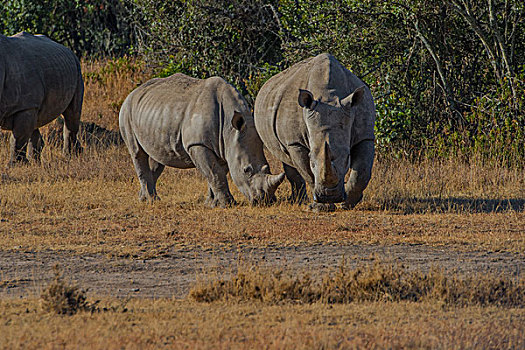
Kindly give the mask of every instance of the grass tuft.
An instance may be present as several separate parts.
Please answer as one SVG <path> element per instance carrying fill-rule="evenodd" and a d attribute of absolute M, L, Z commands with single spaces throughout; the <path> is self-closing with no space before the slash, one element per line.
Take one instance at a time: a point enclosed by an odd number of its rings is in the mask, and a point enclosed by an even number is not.
<path fill-rule="evenodd" d="M 478 274 L 465 278 L 460 278 L 456 276 L 448 277 L 441 270 L 435 269 L 428 272 L 412 271 L 403 266 L 381 263 L 377 263 L 361 266 L 354 269 L 346 267 L 344 261 L 334 275 L 329 275 L 318 281 L 313 280 L 306 274 L 298 277 L 287 274 L 279 270 L 265 270 L 258 267 L 242 268 L 229 279 L 218 279 L 199 283 L 190 290 L 189 298 L 199 302 L 230 301 L 228 300 L 245 301 L 255 300 L 276 304 L 285 302 L 300 303 L 312 303 L 319 302 L 331 304 L 343 304 L 355 302 L 377 302 L 382 301 L 395 302 L 406 301 L 417 302 L 430 301 L 459 306 L 482 306 L 525 307 L 525 277 L 511 279 L 503 276 L 485 275 Z"/>
<path fill-rule="evenodd" d="M 73 315 L 80 311 L 93 311 L 97 302 L 92 304 L 87 301 L 85 291 L 81 289 L 76 285 L 67 284 L 57 265 L 54 268 L 55 278 L 41 294 L 41 306 L 43 311 L 53 313 L 64 315 Z"/>

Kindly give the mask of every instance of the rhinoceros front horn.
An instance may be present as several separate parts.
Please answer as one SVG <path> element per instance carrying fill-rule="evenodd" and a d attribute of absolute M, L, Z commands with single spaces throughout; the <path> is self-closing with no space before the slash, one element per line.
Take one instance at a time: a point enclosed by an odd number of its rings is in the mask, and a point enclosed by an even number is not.
<path fill-rule="evenodd" d="M 285 177 L 285 173 L 280 173 L 282 174 L 274 175 L 267 175 L 268 192 L 273 194 L 277 189 L 280 184 L 284 181 Z"/>
<path fill-rule="evenodd" d="M 325 140 L 324 149 L 324 167 L 325 171 L 324 178 L 327 187 L 332 187 L 336 186 L 339 182 L 339 177 L 338 179 L 337 173 L 332 164 L 332 154 L 329 146 L 327 142 Z"/>

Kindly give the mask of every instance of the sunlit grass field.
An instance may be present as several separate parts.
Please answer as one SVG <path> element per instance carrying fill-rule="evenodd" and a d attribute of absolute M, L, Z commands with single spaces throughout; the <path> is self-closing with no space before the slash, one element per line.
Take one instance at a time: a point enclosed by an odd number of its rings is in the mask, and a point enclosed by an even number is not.
<path fill-rule="evenodd" d="M 504 309 L 493 307 L 483 307 L 451 308 L 432 303 L 393 302 L 371 302 L 336 305 L 317 304 L 295 305 L 272 305 L 256 302 L 235 304 L 229 303 L 208 304 L 171 300 L 151 300 L 133 299 L 128 301 L 106 300 L 101 301 L 109 310 L 97 313 L 81 313 L 71 316 L 60 316 L 42 313 L 37 300 L 0 301 L 0 331 L 3 335 L 0 346 L 6 349 L 20 348 L 47 349 L 65 348 L 130 349 L 180 348 L 197 349 L 363 349 L 408 348 L 469 349 L 480 348 L 503 349 L 519 349 L 524 347 L 525 317 L 523 309 Z"/>
<path fill-rule="evenodd" d="M 285 182 L 277 192 L 279 202 L 269 207 L 251 207 L 232 184 L 232 192 L 240 205 L 226 209 L 212 209 L 205 206 L 206 182 L 196 170 L 167 169 L 159 179 L 158 190 L 161 200 L 152 204 L 137 201 L 139 185 L 125 145 L 94 149 L 87 147 L 83 155 L 70 161 L 63 158 L 58 148 L 50 146 L 45 149 L 42 164 L 30 164 L 4 170 L 1 177 L 0 232 L 0 249 L 59 250 L 106 253 L 117 255 L 153 255 L 174 246 L 188 244 L 288 244 L 334 242 L 353 244 L 393 244 L 402 243 L 452 246 L 456 248 L 516 251 L 525 252 L 525 201 L 523 171 L 501 168 L 445 162 L 438 164 L 429 161 L 413 164 L 406 161 L 377 161 L 373 176 L 362 203 L 353 211 L 338 210 L 333 213 L 311 213 L 303 206 L 291 205 L 284 200 L 289 192 L 289 184 Z M 0 162 L 7 161 L 7 148 L 5 144 L 0 150 Z M 273 172 L 279 172 L 278 164 L 272 164 Z"/>

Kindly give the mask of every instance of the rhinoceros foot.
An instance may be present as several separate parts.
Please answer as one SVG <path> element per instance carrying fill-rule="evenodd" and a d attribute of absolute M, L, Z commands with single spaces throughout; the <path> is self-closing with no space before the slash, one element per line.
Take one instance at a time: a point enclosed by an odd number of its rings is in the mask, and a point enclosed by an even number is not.
<path fill-rule="evenodd" d="M 362 200 L 363 196 L 363 194 L 362 194 L 358 196 L 349 196 L 347 200 L 342 204 L 341 208 L 345 210 L 349 210 L 354 209 L 357 204 Z"/>
<path fill-rule="evenodd" d="M 205 202 L 206 205 L 212 208 L 220 207 L 221 208 L 226 208 L 231 207 L 237 204 L 233 197 L 221 198 L 217 198 L 207 197 L 206 201 Z"/>
<path fill-rule="evenodd" d="M 64 155 L 66 158 L 70 158 L 72 156 L 78 156 L 83 153 L 83 147 L 79 144 L 81 143 L 77 141 L 70 147 L 65 146 L 62 151 Z"/>
<path fill-rule="evenodd" d="M 335 211 L 336 207 L 334 203 L 322 203 L 312 202 L 308 207 L 309 210 L 315 212 L 331 212 Z"/>
<path fill-rule="evenodd" d="M 29 162 L 29 161 L 25 156 L 23 157 L 17 157 L 13 159 L 12 159 L 7 163 L 7 167 L 13 167 L 20 164 L 28 164 Z"/>
<path fill-rule="evenodd" d="M 150 195 L 147 191 L 143 191 L 142 188 L 139 192 L 139 200 L 143 202 L 150 202 L 159 201 L 160 199 L 160 197 L 156 194 Z"/>

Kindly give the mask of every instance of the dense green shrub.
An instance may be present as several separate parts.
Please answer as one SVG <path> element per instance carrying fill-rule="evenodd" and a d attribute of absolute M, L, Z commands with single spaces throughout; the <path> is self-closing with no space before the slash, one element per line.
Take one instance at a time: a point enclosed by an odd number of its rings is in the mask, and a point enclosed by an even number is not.
<path fill-rule="evenodd" d="M 252 105 L 259 89 L 269 77 L 303 59 L 324 52 L 330 52 L 371 87 L 377 103 L 377 119 L 376 130 L 379 156 L 394 156 L 402 154 L 414 157 L 463 157 L 468 161 L 473 155 L 511 165 L 523 166 L 525 143 L 524 71 L 525 63 L 525 4 L 517 0 L 458 1 L 404 0 L 393 2 L 382 0 L 179 0 L 175 1 L 133 0 L 52 0 L 45 2 L 33 0 L 6 0 L 0 7 L 0 31 L 10 34 L 22 30 L 43 33 L 69 46 L 80 55 L 117 55 L 129 52 L 140 55 L 157 68 L 159 77 L 181 72 L 198 77 L 219 75 L 236 85 Z"/>
<path fill-rule="evenodd" d="M 159 2 L 151 0 L 136 0 L 145 16 L 147 25 L 144 30 L 150 33 L 146 47 L 150 58 L 154 58 L 161 64 L 160 75 L 164 76 L 179 72 L 202 78 L 217 75 L 222 76 L 235 85 L 245 94 L 250 102 L 255 95 L 251 95 L 246 84 L 250 77 L 265 75 L 269 66 L 281 61 L 279 30 L 275 18 L 277 14 L 271 1 L 248 0 L 216 1 L 200 0 L 186 1 Z"/>
<path fill-rule="evenodd" d="M 135 34 L 133 25 L 136 14 L 135 8 L 131 2 L 118 0 L 4 0 L 0 7 L 0 30 L 3 34 L 12 35 L 21 31 L 44 34 L 69 47 L 79 56 L 94 55 L 118 55 L 127 53 L 135 41 Z"/>

